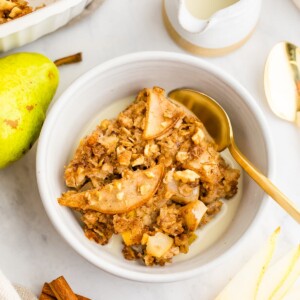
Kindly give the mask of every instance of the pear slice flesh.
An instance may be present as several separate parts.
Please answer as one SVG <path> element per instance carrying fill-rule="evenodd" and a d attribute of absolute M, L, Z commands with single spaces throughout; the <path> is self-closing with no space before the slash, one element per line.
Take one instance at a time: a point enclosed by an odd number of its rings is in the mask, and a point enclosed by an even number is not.
<path fill-rule="evenodd" d="M 284 297 L 283 300 L 299 300 L 300 290 L 300 286 L 298 283 L 298 285 L 293 287 Z"/>
<path fill-rule="evenodd" d="M 202 218 L 206 212 L 207 208 L 203 202 L 199 200 L 198 200 L 191 202 L 181 208 L 181 216 L 182 214 L 184 220 L 187 227 L 190 231 L 195 231 L 198 227 L 200 223 Z"/>
<path fill-rule="evenodd" d="M 146 89 L 147 104 L 146 121 L 145 128 L 143 134 L 143 138 L 147 140 L 153 139 L 161 136 L 171 129 L 179 120 L 184 114 L 181 108 L 174 104 L 166 98 L 165 93 L 163 89 L 154 87 L 153 89 Z"/>
<path fill-rule="evenodd" d="M 284 281 L 280 287 L 275 290 L 272 296 L 272 300 L 278 300 L 283 298 L 291 288 L 299 277 L 300 275 L 300 246 L 299 244 L 298 249 L 298 250 L 295 256 L 294 257 L 294 263 L 284 279 Z M 300 294 L 298 294 L 298 299 L 300 299 Z"/>
<path fill-rule="evenodd" d="M 161 182 L 164 173 L 164 169 L 163 165 L 157 165 L 146 170 L 138 170 L 125 177 L 118 180 L 115 180 L 99 189 L 95 189 L 79 193 L 65 193 L 58 201 L 61 205 L 84 210 L 93 210 L 108 214 L 116 214 L 128 212 L 142 205 L 150 199 L 156 192 Z"/>
<path fill-rule="evenodd" d="M 278 261 L 268 269 L 263 279 L 259 288 L 256 300 L 263 300 L 267 299 L 278 300 L 283 298 L 283 297 L 294 283 L 300 274 L 300 245 L 293 249 L 285 255 Z"/>
<path fill-rule="evenodd" d="M 146 250 L 147 254 L 155 257 L 159 258 L 162 256 L 172 247 L 173 243 L 173 238 L 169 237 L 168 235 L 161 232 L 157 232 L 154 236 L 149 236 L 147 243 Z"/>
<path fill-rule="evenodd" d="M 187 192 L 186 191 L 184 195 L 180 190 L 178 181 L 175 180 L 173 174 L 174 176 L 174 170 L 170 170 L 172 171 L 167 172 L 163 181 L 165 185 L 166 196 L 167 195 L 171 195 L 170 199 L 178 203 L 183 204 L 187 204 L 193 201 L 195 201 L 199 199 L 200 193 L 200 187 L 199 185 L 190 189 L 191 190 Z"/>
<path fill-rule="evenodd" d="M 218 296 L 215 300 L 251 300 L 256 299 L 258 289 L 273 256 L 277 242 L 280 231 L 279 227 L 269 238 L 267 242 L 260 251 L 256 253 L 244 267 L 235 276 Z"/>

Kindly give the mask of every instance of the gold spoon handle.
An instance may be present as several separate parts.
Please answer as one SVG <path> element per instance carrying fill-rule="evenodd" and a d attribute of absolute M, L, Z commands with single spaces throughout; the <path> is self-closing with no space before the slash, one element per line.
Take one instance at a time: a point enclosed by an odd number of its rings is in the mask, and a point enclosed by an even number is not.
<path fill-rule="evenodd" d="M 233 140 L 232 141 L 228 148 L 231 154 L 234 158 L 240 165 L 259 186 L 269 195 L 288 213 L 300 224 L 300 209 L 283 194 L 274 184 L 255 167 L 248 160 L 240 151 Z"/>

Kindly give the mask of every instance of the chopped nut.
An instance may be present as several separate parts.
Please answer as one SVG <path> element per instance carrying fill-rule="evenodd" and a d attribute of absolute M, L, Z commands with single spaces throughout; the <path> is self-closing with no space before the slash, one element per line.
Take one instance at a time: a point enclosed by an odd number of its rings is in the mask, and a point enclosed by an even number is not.
<path fill-rule="evenodd" d="M 76 185 L 80 185 L 84 183 L 86 175 L 85 177 L 85 171 L 83 167 L 79 167 L 77 170 L 75 180 Z"/>
<path fill-rule="evenodd" d="M 145 156 L 149 157 L 150 155 L 150 144 L 147 144 L 144 149 L 144 152 Z"/>
<path fill-rule="evenodd" d="M 119 116 L 119 121 L 123 127 L 122 126 L 123 130 L 125 128 L 132 128 L 133 124 L 133 120 L 130 117 L 126 116 L 122 113 Z"/>
<path fill-rule="evenodd" d="M 177 153 L 176 157 L 177 161 L 181 162 L 182 163 L 189 158 L 189 154 L 186 152 L 181 151 Z"/>
<path fill-rule="evenodd" d="M 182 204 L 186 204 L 192 201 L 197 200 L 199 199 L 200 189 L 199 190 L 199 185 L 198 183 L 188 184 L 184 184 L 180 181 L 176 181 L 174 178 L 174 170 L 168 171 L 163 181 L 165 185 L 165 198 L 173 200 L 175 202 Z"/>
<path fill-rule="evenodd" d="M 146 144 L 145 149 L 144 147 L 144 152 L 145 156 L 149 157 L 159 152 L 159 146 L 156 144 Z"/>
<path fill-rule="evenodd" d="M 153 223 L 152 222 L 151 216 L 147 215 L 144 215 L 142 221 L 143 219 L 143 224 L 147 226 L 149 226 Z"/>
<path fill-rule="evenodd" d="M 124 166 L 128 166 L 130 163 L 132 152 L 129 151 L 124 149 L 121 149 L 121 147 L 118 147 L 117 150 L 118 161 L 120 165 Z"/>
<path fill-rule="evenodd" d="M 108 128 L 111 123 L 109 120 L 106 119 L 104 120 L 100 123 L 100 128 L 105 131 L 105 130 L 109 129 Z"/>
<path fill-rule="evenodd" d="M 153 172 L 147 171 L 145 171 L 144 174 L 149 178 L 154 178 L 154 176 L 155 176 Z"/>
<path fill-rule="evenodd" d="M 171 167 L 173 163 L 173 161 L 172 157 L 164 157 L 162 160 L 164 163 L 166 167 Z"/>
<path fill-rule="evenodd" d="M 134 168 L 134 166 L 142 165 L 144 162 L 144 157 L 143 156 L 139 156 L 138 158 L 134 160 L 131 164 Z"/>
<path fill-rule="evenodd" d="M 184 183 L 193 182 L 200 178 L 200 177 L 196 172 L 187 169 L 187 170 L 182 171 L 178 171 L 174 172 L 174 179 L 178 181 L 182 181 Z"/>
<path fill-rule="evenodd" d="M 165 194 L 165 198 L 168 199 L 169 199 L 175 194 L 173 192 L 169 191 L 168 190 Z"/>
<path fill-rule="evenodd" d="M 90 204 L 90 205 L 94 205 L 98 203 L 98 201 L 101 201 L 102 199 L 102 198 L 101 194 L 97 191 L 96 193 L 96 197 L 90 197 L 92 196 L 88 193 L 85 194 Z"/>
<path fill-rule="evenodd" d="M 196 132 L 192 137 L 193 142 L 197 145 L 200 145 L 203 140 L 205 139 L 205 135 L 203 131 L 203 129 L 202 131 L 199 127 Z"/>
<path fill-rule="evenodd" d="M 169 119 L 173 117 L 173 112 L 170 110 L 165 110 L 163 114 L 163 117 L 168 118 L 169 118 Z"/>
<path fill-rule="evenodd" d="M 124 192 L 119 192 L 118 194 L 117 192 L 117 196 L 116 194 L 117 199 L 121 201 L 122 200 L 124 199 Z"/>
<path fill-rule="evenodd" d="M 119 138 L 117 136 L 113 135 L 109 136 L 103 136 L 99 138 L 98 142 L 105 147 L 108 151 L 108 153 L 115 151 L 115 149 L 119 140 Z"/>
<path fill-rule="evenodd" d="M 117 188 L 117 190 L 121 191 L 122 189 L 122 183 L 118 181 L 117 181 L 114 183 L 116 188 Z"/>
<path fill-rule="evenodd" d="M 152 144 L 150 147 L 151 154 L 152 153 L 157 153 L 159 150 L 159 146 L 156 144 Z"/>
<path fill-rule="evenodd" d="M 107 172 L 111 174 L 113 173 L 113 166 L 111 164 L 105 163 L 103 164 L 101 169 L 105 172 Z"/>
<path fill-rule="evenodd" d="M 165 121 L 161 123 L 161 126 L 164 128 L 168 126 L 169 124 L 169 122 Z"/>
<path fill-rule="evenodd" d="M 139 193 L 140 191 L 141 195 L 146 195 L 149 191 L 151 188 L 151 186 L 147 185 L 141 185 L 139 188 Z"/>

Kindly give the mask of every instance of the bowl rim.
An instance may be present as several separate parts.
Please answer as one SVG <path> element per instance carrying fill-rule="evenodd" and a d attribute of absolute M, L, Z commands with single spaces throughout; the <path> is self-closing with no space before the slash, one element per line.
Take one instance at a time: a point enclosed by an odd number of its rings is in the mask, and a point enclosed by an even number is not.
<path fill-rule="evenodd" d="M 110 69 L 123 65 L 152 60 L 177 61 L 187 64 L 200 67 L 204 70 L 214 75 L 227 84 L 238 93 L 246 104 L 254 113 L 261 130 L 265 143 L 268 161 L 268 169 L 267 176 L 272 179 L 274 175 L 274 166 L 275 160 L 268 126 L 262 111 L 258 104 L 250 94 L 238 81 L 221 69 L 202 59 L 185 54 L 161 51 L 146 51 L 128 54 L 118 57 L 112 59 L 96 66 L 79 77 L 68 87 L 54 104 L 48 114 L 42 129 L 38 143 L 36 161 L 36 173 L 39 192 L 46 212 L 53 225 L 60 234 L 77 253 L 99 268 L 119 277 L 136 281 L 157 283 L 168 282 L 172 282 L 187 279 L 198 275 L 216 266 L 227 257 L 239 249 L 246 237 L 259 221 L 261 219 L 269 201 L 269 196 L 264 194 L 260 207 L 252 222 L 241 237 L 228 249 L 216 258 L 200 267 L 175 273 L 158 274 L 154 274 L 131 270 L 127 270 L 117 265 L 113 265 L 103 260 L 101 261 L 95 259 L 89 255 L 89 251 L 83 247 L 73 236 L 69 235 L 66 227 L 56 215 L 56 212 L 51 204 L 51 200 L 47 193 L 46 175 L 44 171 L 45 155 L 47 152 L 47 137 L 51 130 L 53 124 L 59 111 L 63 109 L 64 105 L 70 101 L 74 90 L 76 90 L 98 74 Z"/>

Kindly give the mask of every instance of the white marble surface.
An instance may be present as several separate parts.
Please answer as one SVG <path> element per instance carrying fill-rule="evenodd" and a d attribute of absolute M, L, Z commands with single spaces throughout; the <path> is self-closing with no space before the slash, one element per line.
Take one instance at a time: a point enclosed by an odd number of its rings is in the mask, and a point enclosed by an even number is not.
<path fill-rule="evenodd" d="M 60 237 L 51 224 L 44 210 L 38 193 L 35 174 L 35 158 L 36 146 L 24 158 L 4 170 L 0 170 L 0 267 L 10 280 L 30 287 L 37 295 L 40 291 L 42 283 L 63 274 L 78 292 L 94 299 L 160 299 L 185 300 L 194 299 L 209 300 L 213 298 L 269 234 L 279 225 L 283 228 L 281 251 L 300 242 L 300 227 L 275 204 L 271 202 L 260 223 L 248 235 L 241 246 L 239 256 L 231 256 L 230 261 L 224 261 L 218 268 L 198 277 L 182 282 L 166 284 L 148 284 L 132 282 L 114 277 L 95 267 L 83 259 Z M 83 51 L 84 61 L 80 64 L 61 68 L 61 82 L 56 98 L 66 89 L 73 80 L 94 66 L 111 58 L 127 53 L 146 50 L 159 50 L 184 52 L 171 41 L 164 28 L 161 16 L 161 0 L 106 0 L 103 4 L 83 19 L 67 26 L 31 44 L 14 51 L 34 51 L 43 53 L 53 59 L 79 51 Z M 278 41 L 287 40 L 300 45 L 300 13 L 291 0 L 264 0 L 260 21 L 254 34 L 245 46 L 233 53 L 224 57 L 207 59 L 212 63 L 222 68 L 235 77 L 250 91 L 261 107 L 270 126 L 277 163 L 277 174 L 274 182 L 292 199 L 300 204 L 300 186 L 299 181 L 300 159 L 300 131 L 293 125 L 282 121 L 273 116 L 266 103 L 263 90 L 263 72 L 265 60 L 270 49 Z"/>

